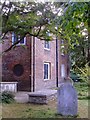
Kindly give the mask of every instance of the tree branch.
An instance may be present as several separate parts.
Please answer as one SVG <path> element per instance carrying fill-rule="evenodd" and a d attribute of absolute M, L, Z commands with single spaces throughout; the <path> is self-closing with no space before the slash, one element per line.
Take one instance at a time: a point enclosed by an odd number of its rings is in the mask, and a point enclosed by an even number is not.
<path fill-rule="evenodd" d="M 9 51 L 16 45 L 24 38 L 24 35 L 21 39 L 20 37 L 20 40 L 16 42 L 7 49 L 1 53 L 5 53 Z"/>

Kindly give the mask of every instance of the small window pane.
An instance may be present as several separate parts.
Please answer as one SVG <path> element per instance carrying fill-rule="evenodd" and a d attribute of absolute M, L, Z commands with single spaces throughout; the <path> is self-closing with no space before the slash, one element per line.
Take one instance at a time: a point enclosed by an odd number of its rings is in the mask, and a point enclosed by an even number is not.
<path fill-rule="evenodd" d="M 26 37 L 24 37 L 21 41 L 20 40 L 20 38 L 21 40 L 20 35 L 16 35 L 13 31 L 12 36 L 12 44 L 17 43 L 15 42 L 19 41 L 21 42 L 18 43 L 18 45 L 22 44 L 20 45 L 25 45 L 26 39 Z"/>
<path fill-rule="evenodd" d="M 18 41 L 20 41 L 20 42 L 18 43 L 20 44 L 24 44 L 24 37 L 21 41 L 20 40 L 21 38 L 19 34 L 18 36 Z"/>
<path fill-rule="evenodd" d="M 17 42 L 17 38 L 14 32 L 12 34 L 12 42 L 13 44 Z"/>
<path fill-rule="evenodd" d="M 44 79 L 49 79 L 50 77 L 50 63 L 44 63 Z"/>
<path fill-rule="evenodd" d="M 63 64 L 61 64 L 61 77 L 66 77 L 65 70 L 65 65 Z"/>
<path fill-rule="evenodd" d="M 50 42 L 49 41 L 45 41 L 44 46 L 44 48 L 50 49 Z"/>
<path fill-rule="evenodd" d="M 19 42 L 22 43 L 24 44 L 24 39 L 23 39 Z"/>

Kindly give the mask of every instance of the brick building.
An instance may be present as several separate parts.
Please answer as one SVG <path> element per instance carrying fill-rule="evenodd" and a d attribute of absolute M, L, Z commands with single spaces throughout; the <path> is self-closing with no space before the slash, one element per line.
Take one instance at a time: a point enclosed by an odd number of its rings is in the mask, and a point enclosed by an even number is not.
<path fill-rule="evenodd" d="M 39 40 L 38 38 L 32 37 L 27 34 L 24 38 L 20 43 L 16 45 L 16 47 L 5 53 L 2 57 L 2 82 L 0 83 L 3 83 L 1 87 L 3 88 L 1 89 L 9 89 L 10 84 L 12 88 L 11 82 L 12 83 L 17 82 L 17 89 L 20 91 L 36 91 L 42 89 L 50 88 L 58 86 L 59 83 L 62 82 L 62 78 L 65 77 L 67 77 L 68 73 L 68 56 L 64 54 L 61 52 L 61 45 L 64 42 L 62 41 L 58 40 L 47 41 Z M 3 51 L 10 47 L 15 41 L 20 39 L 20 36 L 17 37 L 13 32 L 12 33 L 8 33 L 4 39 L 5 41 L 2 45 L 2 51 Z M 62 46 L 63 48 L 64 46 L 62 45 Z"/>

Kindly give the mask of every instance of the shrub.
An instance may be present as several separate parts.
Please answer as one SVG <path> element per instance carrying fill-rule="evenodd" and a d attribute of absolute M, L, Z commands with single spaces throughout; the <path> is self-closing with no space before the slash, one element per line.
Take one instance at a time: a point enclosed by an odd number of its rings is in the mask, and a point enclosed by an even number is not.
<path fill-rule="evenodd" d="M 88 63 L 83 67 L 81 67 L 81 68 L 76 65 L 75 64 L 73 70 L 77 75 L 78 73 L 78 75 L 81 79 L 82 81 L 80 82 L 84 82 L 88 84 L 89 84 L 88 80 L 90 79 L 90 64 L 89 66 L 90 63 Z"/>
<path fill-rule="evenodd" d="M 14 94 L 13 93 L 8 91 L 5 91 L 1 93 L 1 98 L 0 98 L 3 104 L 4 103 L 9 103 L 7 104 L 14 102 Z"/>

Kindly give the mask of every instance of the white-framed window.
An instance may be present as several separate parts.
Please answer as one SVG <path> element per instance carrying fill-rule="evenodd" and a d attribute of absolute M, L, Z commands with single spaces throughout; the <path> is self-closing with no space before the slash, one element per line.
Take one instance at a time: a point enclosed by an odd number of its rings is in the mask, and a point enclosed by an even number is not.
<path fill-rule="evenodd" d="M 61 76 L 62 78 L 66 77 L 65 65 L 66 64 L 61 64 Z"/>
<path fill-rule="evenodd" d="M 44 65 L 44 80 L 49 80 L 50 78 L 50 66 L 51 66 L 49 62 L 45 62 Z"/>
<path fill-rule="evenodd" d="M 65 55 L 65 51 L 64 40 L 61 40 L 61 55 Z"/>
<path fill-rule="evenodd" d="M 44 41 L 44 49 L 46 50 L 50 50 L 50 41 Z"/>
<path fill-rule="evenodd" d="M 14 44 L 18 41 L 20 40 L 20 35 L 16 35 L 13 31 L 12 36 L 12 44 Z M 25 37 L 16 45 L 25 45 L 26 43 L 26 37 Z"/>

